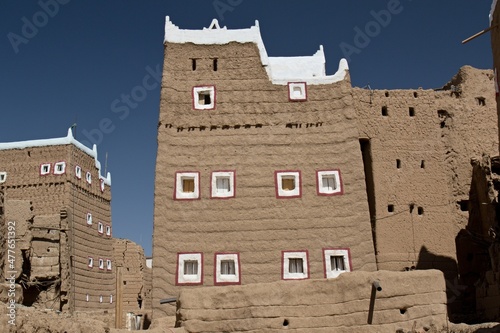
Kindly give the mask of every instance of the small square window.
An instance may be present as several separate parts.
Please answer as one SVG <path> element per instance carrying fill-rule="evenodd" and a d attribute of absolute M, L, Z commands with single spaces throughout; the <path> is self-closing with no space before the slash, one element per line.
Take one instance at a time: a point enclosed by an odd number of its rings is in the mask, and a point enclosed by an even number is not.
<path fill-rule="evenodd" d="M 76 167 L 75 165 L 75 177 L 79 179 L 83 178 L 82 177 L 82 171 L 81 167 L 77 165 Z"/>
<path fill-rule="evenodd" d="M 350 257 L 350 249 L 337 249 L 333 248 L 331 249 L 323 249 L 324 262 L 325 274 L 325 278 L 336 278 L 341 274 L 352 270 L 351 266 Z"/>
<path fill-rule="evenodd" d="M 100 270 L 104 270 L 104 260 L 101 258 L 99 258 L 99 268 Z"/>
<path fill-rule="evenodd" d="M 103 234 L 104 232 L 104 227 L 102 222 L 98 222 L 98 232 L 99 234 Z"/>
<path fill-rule="evenodd" d="M 307 99 L 307 86 L 305 82 L 289 82 L 288 84 L 289 100 L 292 101 L 306 101 Z"/>
<path fill-rule="evenodd" d="M 103 301 L 103 297 L 101 294 L 99 297 L 99 302 L 102 303 Z"/>
<path fill-rule="evenodd" d="M 237 253 L 215 253 L 215 278 L 214 285 L 224 285 L 239 284 L 241 283 L 240 279 L 241 273 L 240 269 L 239 254 Z"/>
<path fill-rule="evenodd" d="M 202 264 L 203 260 L 203 253 L 178 253 L 177 264 L 176 285 L 199 285 L 203 284 L 203 268 Z"/>
<path fill-rule="evenodd" d="M 93 259 L 92 257 L 88 257 L 88 267 L 91 268 L 93 267 Z"/>
<path fill-rule="evenodd" d="M 93 183 L 92 182 L 92 176 L 90 172 L 86 172 L 86 182 L 89 184 Z"/>
<path fill-rule="evenodd" d="M 87 225 L 92 225 L 92 215 L 91 213 L 87 213 L 86 216 L 86 221 Z"/>
<path fill-rule="evenodd" d="M 212 173 L 211 180 L 211 198 L 231 198 L 235 197 L 235 171 L 217 171 Z"/>
<path fill-rule="evenodd" d="M 317 194 L 323 196 L 338 195 L 343 194 L 343 189 L 340 170 L 333 169 L 331 170 L 321 170 L 317 171 Z"/>
<path fill-rule="evenodd" d="M 6 180 L 7 176 L 7 172 L 0 172 L 0 183 L 4 183 Z"/>
<path fill-rule="evenodd" d="M 100 188 L 101 192 L 104 192 L 105 188 L 105 186 L 104 179 L 100 178 Z"/>
<path fill-rule="evenodd" d="M 292 280 L 309 279 L 308 251 L 282 251 L 282 279 L 287 280 Z"/>
<path fill-rule="evenodd" d="M 65 173 L 66 163 L 64 162 L 58 162 L 54 164 L 54 169 L 53 173 L 56 175 L 60 175 Z"/>
<path fill-rule="evenodd" d="M 40 169 L 40 175 L 45 175 L 50 174 L 51 170 L 51 164 L 49 163 L 47 164 L 41 164 Z"/>
<path fill-rule="evenodd" d="M 107 225 L 106 226 L 106 236 L 111 237 L 111 226 Z"/>
<path fill-rule="evenodd" d="M 275 176 L 276 198 L 293 198 L 301 196 L 301 176 L 300 171 L 275 171 Z"/>
<path fill-rule="evenodd" d="M 189 199 L 199 199 L 200 195 L 199 194 L 199 172 L 176 172 L 175 185 L 174 199 L 178 200 Z"/>
<path fill-rule="evenodd" d="M 193 108 L 199 110 L 208 110 L 215 109 L 215 86 L 199 86 L 197 87 L 193 87 Z"/>
<path fill-rule="evenodd" d="M 112 261 L 109 259 L 107 259 L 106 262 L 106 267 L 108 271 L 112 270 Z"/>

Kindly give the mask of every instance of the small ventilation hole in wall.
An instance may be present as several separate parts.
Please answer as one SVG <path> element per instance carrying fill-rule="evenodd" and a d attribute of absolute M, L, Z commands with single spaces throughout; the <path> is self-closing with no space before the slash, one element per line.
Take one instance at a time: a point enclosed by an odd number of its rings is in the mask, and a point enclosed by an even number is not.
<path fill-rule="evenodd" d="M 414 204 L 410 204 L 409 206 L 410 214 L 413 212 L 414 208 Z"/>
<path fill-rule="evenodd" d="M 418 207 L 418 208 L 417 212 L 418 210 L 418 215 L 423 215 L 424 214 L 424 210 L 423 207 Z"/>
<path fill-rule="evenodd" d="M 192 70 L 195 71 L 196 69 L 196 64 L 197 66 L 196 59 L 191 59 L 192 63 Z"/>
<path fill-rule="evenodd" d="M 283 326 L 287 327 L 289 324 L 289 323 L 288 319 L 284 319 L 283 324 Z"/>
<path fill-rule="evenodd" d="M 219 59 L 215 58 L 213 60 L 213 71 L 217 71 L 218 69 L 218 60 Z"/>
<path fill-rule="evenodd" d="M 385 93 L 385 97 L 389 97 L 389 92 L 386 91 Z"/>
<path fill-rule="evenodd" d="M 415 108 L 413 107 L 409 107 L 409 115 L 410 117 L 414 117 L 415 115 Z"/>
<path fill-rule="evenodd" d="M 398 159 L 396 161 L 396 166 L 399 170 L 401 167 L 401 161 L 402 160 Z"/>
<path fill-rule="evenodd" d="M 406 308 L 402 308 L 401 310 L 400 308 L 400 314 L 403 315 L 407 312 L 407 309 Z"/>
<path fill-rule="evenodd" d="M 462 200 L 460 201 L 459 202 L 460 210 L 466 212 L 470 211 L 469 210 L 469 200 Z"/>
<path fill-rule="evenodd" d="M 388 116 L 388 110 L 387 106 L 383 106 L 381 110 L 382 116 Z"/>
<path fill-rule="evenodd" d="M 388 211 L 389 213 L 393 213 L 394 211 L 394 205 L 390 204 L 389 206 L 388 204 Z"/>
<path fill-rule="evenodd" d="M 413 93 L 414 98 L 417 98 L 418 97 L 418 93 L 416 92 Z"/>
<path fill-rule="evenodd" d="M 420 168 L 424 169 L 425 167 L 425 160 L 421 160 L 420 167 Z"/>

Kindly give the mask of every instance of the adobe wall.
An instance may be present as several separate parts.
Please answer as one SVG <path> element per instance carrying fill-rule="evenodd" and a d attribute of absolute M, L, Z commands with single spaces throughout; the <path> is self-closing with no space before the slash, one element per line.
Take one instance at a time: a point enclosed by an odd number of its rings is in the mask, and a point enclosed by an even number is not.
<path fill-rule="evenodd" d="M 158 148 L 156 172 L 153 253 L 154 318 L 175 312 L 172 305 L 159 305 L 159 300 L 176 296 L 179 290 L 176 284 L 177 252 L 203 252 L 203 286 L 214 285 L 214 253 L 219 252 L 236 252 L 240 254 L 242 284 L 278 281 L 282 278 L 282 250 L 308 251 L 311 278 L 317 279 L 325 276 L 322 248 L 350 248 L 353 270 L 376 271 L 361 153 L 359 147 L 356 117 L 348 80 L 327 85 L 307 85 L 307 102 L 289 102 L 287 85 L 272 85 L 261 63 L 257 47 L 251 43 L 204 46 L 166 43 L 158 136 Z M 200 171 L 201 198 L 197 200 L 173 200 L 175 171 Z M 210 199 L 210 172 L 219 170 L 236 170 L 236 197 L 224 200 Z M 275 170 L 301 170 L 302 190 L 300 198 L 277 199 L 274 177 Z M 316 170 L 340 168 L 344 190 L 343 195 L 329 196 L 318 196 L 316 188 Z M 216 110 L 199 111 L 192 108 L 192 87 L 202 84 L 214 84 L 216 88 Z M 212 58 L 218 58 L 217 72 L 212 69 Z M 193 72 L 191 58 L 197 58 L 197 68 Z"/>
<path fill-rule="evenodd" d="M 445 281 L 441 272 L 434 270 L 409 272 L 390 272 L 386 271 L 368 272 L 359 271 L 344 274 L 333 280 L 311 280 L 299 282 L 286 281 L 263 284 L 215 288 L 183 289 L 180 294 L 178 305 L 178 322 L 188 333 L 203 332 L 235 332 L 292 330 L 296 332 L 380 332 L 413 331 L 433 326 L 440 328 L 447 325 Z M 374 291 L 371 285 L 375 280 L 379 281 L 382 291 Z"/>
<path fill-rule="evenodd" d="M 30 219 L 28 223 L 21 225 L 18 234 L 26 233 L 27 237 L 18 243 L 19 247 L 25 250 L 24 260 L 29 260 L 32 269 L 26 273 L 26 282 L 53 285 L 58 297 L 56 302 L 52 301 L 52 307 L 59 310 L 90 310 L 105 309 L 110 311 L 114 309 L 114 305 L 110 303 L 110 296 L 115 294 L 115 279 L 112 271 L 98 270 L 98 258 L 112 258 L 112 238 L 98 232 L 98 220 L 111 227 L 109 186 L 101 193 L 98 172 L 94 157 L 88 155 L 72 145 L 58 145 L 32 148 L 0 150 L 0 159 L 2 163 L 2 172 L 7 172 L 6 180 L 0 186 L 10 200 L 26 200 L 30 206 Z M 24 301 L 27 305 L 42 306 L 41 298 L 37 296 L 38 289 L 34 286 L 26 291 Z M 53 170 L 55 162 L 66 162 L 65 172 L 61 174 L 54 174 Z M 40 175 L 40 165 L 46 163 L 51 163 L 50 174 Z M 83 179 L 78 179 L 75 175 L 75 165 L 81 166 L 83 173 Z M 94 257 L 96 262 L 92 270 L 88 266 L 88 256 Z M 85 180 L 86 171 L 91 173 L 93 182 L 89 185 Z M 86 214 L 91 212 L 93 219 L 92 225 L 87 224 Z M 73 266 L 72 268 L 69 255 L 73 255 Z M 17 212 L 17 208 L 13 207 L 10 211 Z M 103 296 L 102 304 L 98 296 Z M 89 301 L 85 301 L 88 293 Z M 10 210 L 7 205 L 6 212 Z"/>
<path fill-rule="evenodd" d="M 116 285 L 117 285 L 116 316 L 116 328 L 126 328 L 127 313 L 132 313 L 142 316 L 143 320 L 150 321 L 152 313 L 150 293 L 151 289 L 147 282 L 151 280 L 151 269 L 147 269 L 143 250 L 141 246 L 129 240 L 123 239 L 114 239 L 113 246 L 113 256 L 115 263 L 115 267 L 117 278 Z"/>
<path fill-rule="evenodd" d="M 378 268 L 397 271 L 415 268 L 436 268 L 442 270 L 448 279 L 453 280 L 456 276 L 457 270 L 455 237 L 467 224 L 472 171 L 471 159 L 485 153 L 492 154 L 498 151 L 498 132 L 496 123 L 489 120 L 496 118 L 494 84 L 492 71 L 475 69 L 466 65 L 442 90 L 370 90 L 354 88 L 353 95 L 358 116 L 359 136 L 369 141 L 371 162 L 368 173 L 372 178 L 371 199 L 373 203 L 372 222 L 374 226 Z"/>
<path fill-rule="evenodd" d="M 490 31 L 492 52 L 493 60 L 493 68 L 496 72 L 500 71 L 500 27 L 498 26 L 500 22 L 500 5 L 495 1 L 496 5 L 492 13 L 490 26 L 496 26 Z M 497 118 L 498 126 L 500 129 L 500 102 L 498 86 L 499 81 L 498 80 L 500 74 L 496 74 L 496 81 L 497 93 L 496 97 L 497 105 L 497 113 L 498 117 Z"/>

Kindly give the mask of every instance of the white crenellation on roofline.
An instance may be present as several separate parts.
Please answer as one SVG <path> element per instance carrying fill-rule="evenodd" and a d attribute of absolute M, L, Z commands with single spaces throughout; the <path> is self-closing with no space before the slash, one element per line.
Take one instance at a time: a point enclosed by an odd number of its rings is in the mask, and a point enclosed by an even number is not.
<path fill-rule="evenodd" d="M 209 27 L 201 30 L 192 30 L 180 29 L 170 21 L 169 15 L 167 16 L 165 26 L 165 34 L 164 43 L 192 43 L 201 45 L 226 44 L 231 42 L 246 43 L 255 43 L 259 50 L 262 64 L 265 68 L 270 79 L 274 84 L 286 85 L 287 83 L 296 81 L 305 82 L 309 84 L 327 84 L 337 82 L 345 79 L 348 69 L 348 65 L 345 59 L 340 59 L 338 71 L 333 75 L 326 75 L 325 65 L 326 61 L 322 45 L 317 52 L 311 56 L 289 57 L 268 57 L 261 35 L 258 21 L 255 21 L 255 25 L 246 29 L 236 29 L 228 30 L 225 26 L 221 28 L 218 23 L 217 19 L 213 19 Z"/>
<path fill-rule="evenodd" d="M 47 139 L 32 140 L 13 142 L 4 143 L 0 143 L 0 150 L 19 149 L 23 149 L 32 147 L 36 147 L 51 146 L 72 144 L 87 154 L 94 158 L 96 167 L 99 173 L 99 178 L 104 180 L 104 183 L 109 186 L 111 186 L 111 176 L 109 172 L 107 174 L 105 178 L 101 174 L 101 164 L 98 160 L 97 156 L 97 147 L 94 143 L 92 150 L 78 141 L 73 137 L 72 131 L 69 127 L 67 137 Z"/>

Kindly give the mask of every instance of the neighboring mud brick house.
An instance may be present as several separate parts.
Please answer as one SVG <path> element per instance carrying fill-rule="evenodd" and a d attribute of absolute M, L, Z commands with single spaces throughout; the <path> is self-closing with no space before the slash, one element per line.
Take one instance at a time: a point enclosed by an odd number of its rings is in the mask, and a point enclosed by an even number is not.
<path fill-rule="evenodd" d="M 135 328 L 134 324 L 144 329 L 148 328 L 151 321 L 152 310 L 151 297 L 151 282 L 152 269 L 147 267 L 144 252 L 141 246 L 129 240 L 123 239 L 114 239 L 113 244 L 113 254 L 117 280 L 116 285 L 117 291 L 115 325 L 116 328 Z"/>
<path fill-rule="evenodd" d="M 355 270 L 374 271 L 376 267 L 358 128 L 346 62 L 342 59 L 337 74 L 330 76 L 325 75 L 325 60 L 322 48 L 313 56 L 280 58 L 268 57 L 257 24 L 249 29 L 231 30 L 220 28 L 216 20 L 205 30 L 180 30 L 166 18 L 165 53 L 158 134 L 153 245 L 153 305 L 155 317 L 175 313 L 172 305 L 158 303 L 162 299 L 177 296 L 180 288 L 258 283 L 285 280 L 335 278 L 342 272 Z"/>
<path fill-rule="evenodd" d="M 4 195 L 3 211 L 5 222 L 14 222 L 16 235 L 15 260 L 15 270 L 5 266 L 1 272 L 4 279 L 8 271 L 16 271 L 16 282 L 23 287 L 23 305 L 66 311 L 99 311 L 114 314 L 115 282 L 115 274 L 113 268 L 113 248 L 110 204 L 111 198 L 110 187 L 111 183 L 110 174 L 103 178 L 95 146 L 92 151 L 74 139 L 70 128 L 67 136 L 62 138 L 5 143 L 0 143 L 0 190 Z M 2 255 L 4 259 L 7 254 L 7 243 L 2 241 Z"/>

